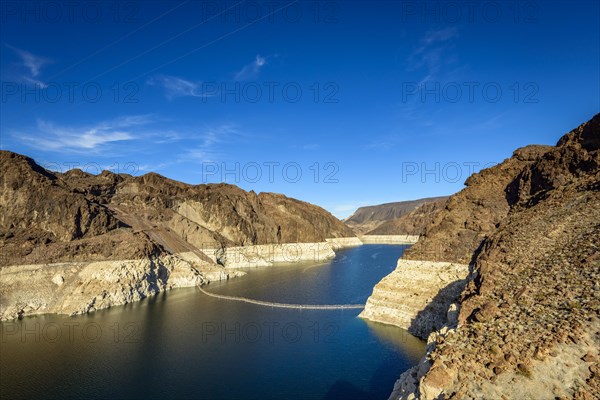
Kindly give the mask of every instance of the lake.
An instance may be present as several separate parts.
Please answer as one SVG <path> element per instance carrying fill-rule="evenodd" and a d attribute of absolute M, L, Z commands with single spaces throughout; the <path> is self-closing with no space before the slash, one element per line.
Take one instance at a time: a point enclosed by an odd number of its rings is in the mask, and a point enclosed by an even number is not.
<path fill-rule="evenodd" d="M 274 308 L 204 296 L 197 288 L 173 290 L 139 302 L 75 317 L 47 315 L 2 323 L 0 362 L 0 396 L 9 399 L 37 397 L 71 399 L 146 398 L 261 399 L 387 399 L 399 374 L 415 365 L 425 352 L 425 343 L 402 329 L 357 319 L 360 310 L 305 310 Z M 205 286 L 206 290 L 215 293 L 283 303 L 314 304 L 360 304 L 366 301 L 376 283 L 393 270 L 406 246 L 388 245 L 365 245 L 339 250 L 333 260 L 321 264 L 308 263 L 247 269 L 247 276 Z"/>

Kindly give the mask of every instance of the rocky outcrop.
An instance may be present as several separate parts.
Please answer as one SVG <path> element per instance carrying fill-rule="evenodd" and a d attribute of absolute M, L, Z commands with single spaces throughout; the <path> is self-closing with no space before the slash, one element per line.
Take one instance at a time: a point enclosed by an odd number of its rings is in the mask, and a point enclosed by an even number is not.
<path fill-rule="evenodd" d="M 600 239 L 600 114 L 560 139 L 555 147 L 527 147 L 516 151 L 512 158 L 469 179 L 467 188 L 449 199 L 445 207 L 426 230 L 425 237 L 405 254 L 408 258 L 425 257 L 431 249 L 449 260 L 471 260 L 473 265 L 468 284 L 459 297 L 460 313 L 455 327 L 447 327 L 436 333 L 426 356 L 418 366 L 401 377 L 391 398 L 418 398 L 429 399 L 452 398 L 566 398 L 589 399 L 600 397 L 600 284 L 600 258 L 598 248 Z"/>
<path fill-rule="evenodd" d="M 395 270 L 380 281 L 375 287 L 359 317 L 374 321 L 398 326 L 408 330 L 411 334 L 426 339 L 431 332 L 447 324 L 447 315 L 450 304 L 454 302 L 466 285 L 469 269 L 467 265 L 441 262 L 430 262 L 406 260 L 400 259 Z"/>
<path fill-rule="evenodd" d="M 539 146 L 534 145 L 516 150 L 512 157 L 497 165 L 470 176 L 465 182 L 466 188 L 449 198 L 444 204 L 444 208 L 435 214 L 433 220 L 426 228 L 419 242 L 405 252 L 404 257 L 408 259 L 421 260 L 432 260 L 465 263 L 470 263 L 474 252 L 478 249 L 486 235 L 494 232 L 502 220 L 508 215 L 511 205 L 511 200 L 506 190 L 509 185 L 522 171 L 538 160 L 546 153 L 551 150 L 553 146 Z"/>
<path fill-rule="evenodd" d="M 388 203 L 372 206 L 359 207 L 351 216 L 344 220 L 345 224 L 353 229 L 353 231 L 360 235 L 373 231 L 386 222 L 397 219 L 417 208 L 425 204 L 447 200 L 447 196 L 427 198 L 407 201 Z M 420 234 L 406 231 L 394 231 L 386 232 L 376 232 L 371 234 Z"/>
<path fill-rule="evenodd" d="M 413 400 L 419 396 L 425 398 L 429 397 L 428 388 L 423 383 L 422 378 L 429 372 L 431 365 L 430 357 L 432 352 L 439 343 L 443 343 L 447 336 L 455 332 L 457 326 L 459 305 L 455 303 L 449 305 L 445 320 L 447 322 L 442 327 L 430 333 L 427 339 L 426 349 L 425 354 L 416 366 L 412 367 L 400 375 L 400 378 L 395 382 L 393 390 L 388 400 Z M 443 372 L 438 372 L 443 380 L 445 376 Z"/>
<path fill-rule="evenodd" d="M 287 197 L 281 194 L 264 192 L 257 195 L 263 207 L 265 216 L 270 220 L 274 221 L 277 227 L 272 238 L 267 241 L 255 244 L 276 243 L 309 243 L 322 242 L 329 238 L 346 238 L 355 236 L 352 230 L 324 209 L 315 205 Z"/>
<path fill-rule="evenodd" d="M 0 151 L 0 168 L 3 172 L 0 176 L 0 205 L 3 211 L 0 215 L 0 233 L 5 237 L 19 237 L 30 241 L 37 240 L 34 244 L 52 241 L 67 241 L 100 235 L 123 226 L 105 207 L 91 200 L 83 193 L 67 189 L 60 175 L 43 169 L 30 158 L 7 151 Z"/>

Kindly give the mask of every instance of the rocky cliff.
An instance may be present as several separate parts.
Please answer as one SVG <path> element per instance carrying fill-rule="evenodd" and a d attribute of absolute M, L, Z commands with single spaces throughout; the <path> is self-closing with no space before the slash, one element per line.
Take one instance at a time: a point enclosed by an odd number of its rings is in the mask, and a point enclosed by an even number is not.
<path fill-rule="evenodd" d="M 417 261 L 400 259 L 395 270 L 379 282 L 374 289 L 359 317 L 374 321 L 398 326 L 409 331 L 413 335 L 426 339 L 431 332 L 440 328 L 448 323 L 447 319 L 448 309 L 465 287 L 469 270 L 468 265 L 442 262 Z"/>
<path fill-rule="evenodd" d="M 509 186 L 519 174 L 538 160 L 553 147 L 532 145 L 516 150 L 510 158 L 497 165 L 470 176 L 465 182 L 466 188 L 451 197 L 443 204 L 443 208 L 434 214 L 430 222 L 424 230 L 420 241 L 406 252 L 403 258 L 418 260 L 432 260 L 463 263 L 470 264 L 474 251 L 478 249 L 485 237 L 496 230 L 502 220 L 506 218 L 511 207 L 511 197 L 507 191 Z"/>
<path fill-rule="evenodd" d="M 392 398 L 568 398 L 591 399 L 600 397 L 600 256 L 598 245 L 600 241 L 600 114 L 561 138 L 555 146 L 530 146 L 517 150 L 511 158 L 468 179 L 467 188 L 450 198 L 425 231 L 425 236 L 406 253 L 406 258 L 428 260 L 434 255 L 441 260 L 471 262 L 474 268 L 458 300 L 458 319 L 430 335 L 427 355 L 418 366 L 406 372 L 396 384 Z"/>
<path fill-rule="evenodd" d="M 139 259 L 125 260 L 8 266 L 0 270 L 0 320 L 12 319 L 26 315 L 53 313 L 75 315 L 136 301 L 173 288 L 190 287 L 242 275 L 243 272 L 227 270 L 205 261 L 190 252 L 177 255 L 167 255 Z"/>
<path fill-rule="evenodd" d="M 375 230 L 380 226 L 385 223 L 399 218 L 419 207 L 426 204 L 447 199 L 447 196 L 439 197 L 426 198 L 408 201 L 388 203 L 378 205 L 361 207 L 356 210 L 353 214 L 343 221 L 358 234 L 418 234 L 416 233 L 396 231 L 389 232 L 370 232 Z"/>

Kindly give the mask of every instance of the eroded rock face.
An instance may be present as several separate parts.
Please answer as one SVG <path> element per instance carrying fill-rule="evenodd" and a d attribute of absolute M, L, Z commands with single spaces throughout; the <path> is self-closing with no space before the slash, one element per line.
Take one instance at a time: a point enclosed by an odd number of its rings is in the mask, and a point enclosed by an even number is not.
<path fill-rule="evenodd" d="M 8 235 L 19 235 L 30 240 L 36 240 L 42 243 L 46 241 L 67 241 L 99 235 L 117 228 L 121 225 L 105 207 L 85 196 L 84 193 L 68 190 L 62 176 L 43 169 L 30 158 L 6 151 L 0 151 L 0 168 L 3 172 L 0 176 L 0 206 L 3 210 L 0 214 L 0 231 L 4 237 Z"/>
<path fill-rule="evenodd" d="M 321 242 L 330 237 L 354 237 L 350 229 L 322 208 L 278 194 L 247 192 L 235 186 L 226 184 L 188 185 L 151 173 L 138 177 L 104 171 L 98 175 L 91 175 L 78 170 L 71 170 L 63 174 L 50 172 L 37 165 L 32 159 L 7 151 L 0 151 L 0 166 L 3 172 L 0 178 L 0 266 L 68 261 L 95 261 L 133 259 L 192 251 L 200 251 L 204 248 L 299 242 Z"/>
<path fill-rule="evenodd" d="M 600 370 L 597 365 L 600 343 L 600 216 L 600 114 L 596 117 L 562 137 L 556 147 L 520 149 L 496 171 L 482 173 L 470 183 L 478 188 L 471 198 L 473 204 L 466 203 L 468 188 L 449 200 L 450 208 L 428 230 L 428 240 L 414 248 L 409 255 L 415 257 L 441 238 L 442 233 L 449 235 L 448 244 L 441 244 L 444 255 L 459 257 L 446 246 L 457 241 L 452 235 L 460 233 L 462 218 L 447 225 L 442 223 L 462 214 L 467 209 L 488 217 L 487 224 L 497 220 L 498 227 L 479 229 L 477 235 L 485 234 L 479 250 L 473 253 L 474 270 L 461 298 L 457 330 L 448 332 L 434 347 L 418 368 L 405 375 L 397 385 L 394 398 L 515 398 L 572 398 L 591 399 L 600 397 Z M 488 182 L 501 171 L 512 173 L 501 180 L 503 186 L 490 193 L 489 202 L 482 188 L 494 188 L 496 183 Z M 505 200 L 501 201 L 497 193 L 505 193 Z"/>
<path fill-rule="evenodd" d="M 426 339 L 432 331 L 436 330 L 447 324 L 447 314 L 450 304 L 455 301 L 466 285 L 469 271 L 468 265 L 451 263 L 407 260 L 400 259 L 395 270 L 380 281 L 375 287 L 359 317 L 374 321 L 398 326 L 408 330 L 411 334 Z"/>

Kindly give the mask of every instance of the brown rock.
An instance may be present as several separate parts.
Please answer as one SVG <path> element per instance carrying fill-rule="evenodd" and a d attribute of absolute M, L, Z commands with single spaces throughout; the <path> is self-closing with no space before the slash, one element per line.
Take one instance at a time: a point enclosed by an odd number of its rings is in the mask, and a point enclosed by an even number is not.
<path fill-rule="evenodd" d="M 479 322 L 483 322 L 488 321 L 492 319 L 497 315 L 498 311 L 498 307 L 492 302 L 487 302 L 477 311 L 475 312 L 474 316 L 475 320 Z"/>
<path fill-rule="evenodd" d="M 450 384 L 452 380 L 452 375 L 448 371 L 448 369 L 435 365 L 430 369 L 425 378 L 427 385 L 437 388 L 442 388 Z"/>
<path fill-rule="evenodd" d="M 0 267 L 15 264 L 32 264 L 65 261 L 84 261 L 141 258 L 158 254 L 200 250 L 204 247 L 217 247 L 275 243 L 320 242 L 329 237 L 353 237 L 353 233 L 347 226 L 320 207 L 278 194 L 247 192 L 235 186 L 226 184 L 189 185 L 151 173 L 137 177 L 105 171 L 95 176 L 78 170 L 71 170 L 63 174 L 46 170 L 27 157 L 7 151 L 0 151 L 0 205 L 3 214 L 11 218 L 0 218 L 0 255 Z"/>

